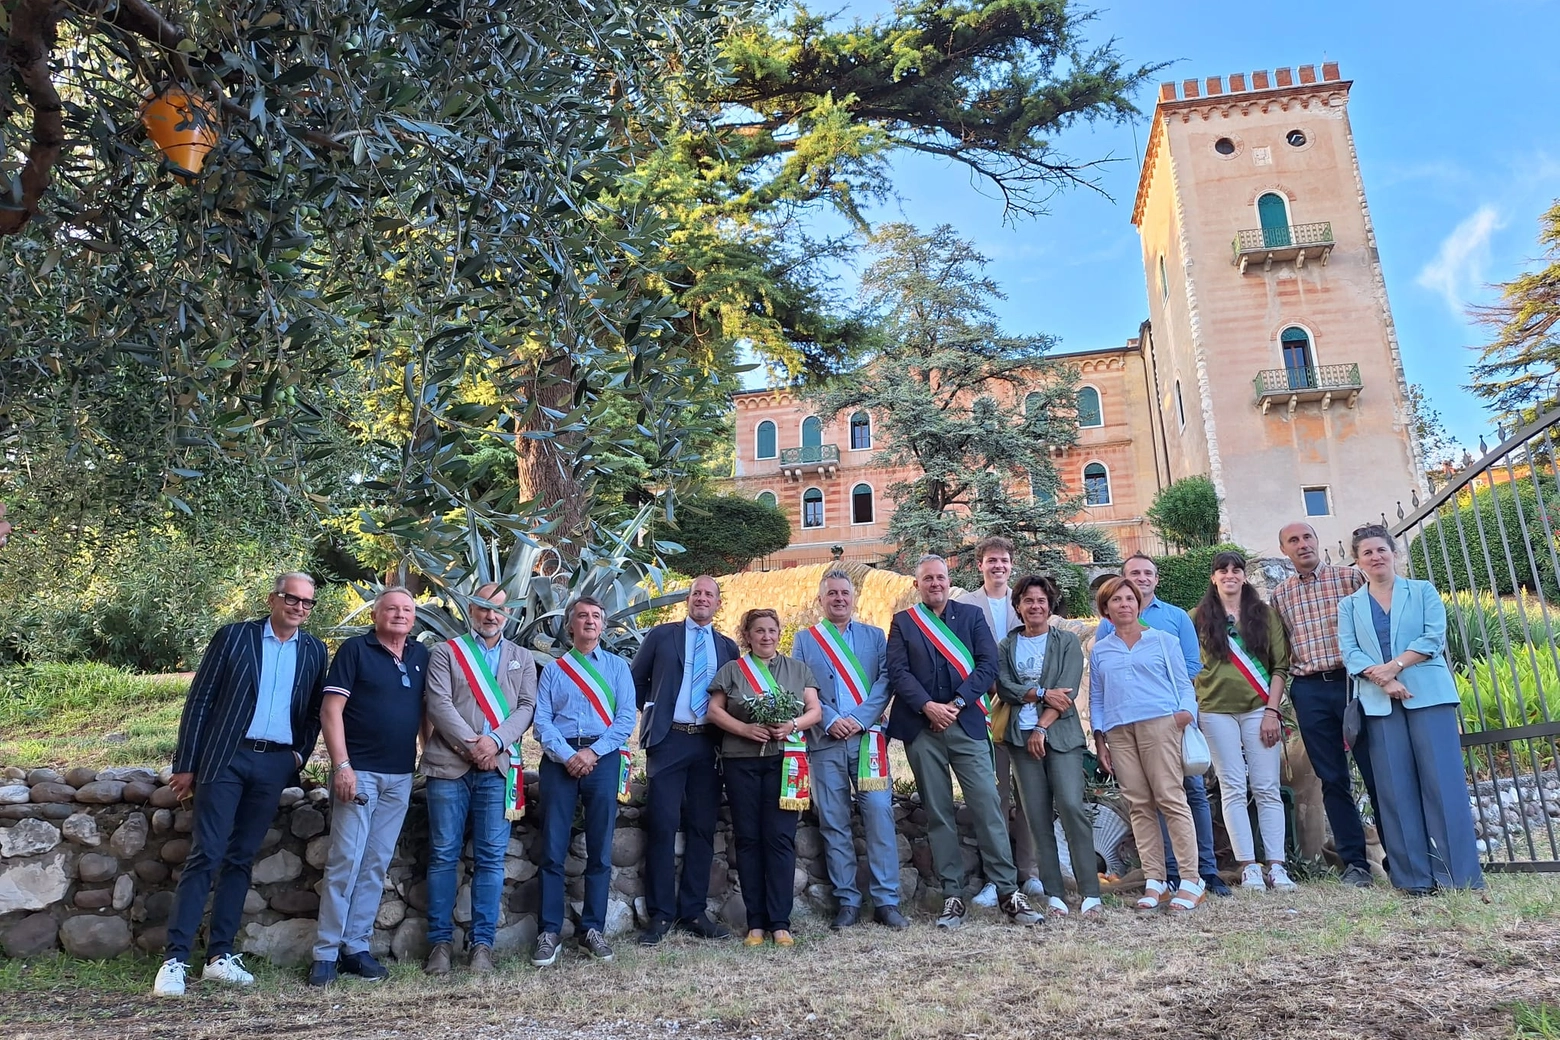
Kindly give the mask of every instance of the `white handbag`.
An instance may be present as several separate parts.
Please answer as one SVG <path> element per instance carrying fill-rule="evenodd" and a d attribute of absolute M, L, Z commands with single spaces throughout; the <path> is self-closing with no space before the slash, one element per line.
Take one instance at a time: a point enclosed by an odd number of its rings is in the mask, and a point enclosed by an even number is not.
<path fill-rule="evenodd" d="M 1192 722 L 1182 730 L 1183 761 L 1183 772 L 1186 777 L 1203 776 L 1212 765 L 1210 748 L 1206 739 L 1196 724 Z"/>

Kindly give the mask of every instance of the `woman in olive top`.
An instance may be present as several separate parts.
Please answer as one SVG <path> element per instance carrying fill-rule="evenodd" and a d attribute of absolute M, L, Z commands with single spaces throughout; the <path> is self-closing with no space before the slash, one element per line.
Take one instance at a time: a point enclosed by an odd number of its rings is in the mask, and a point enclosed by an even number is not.
<path fill-rule="evenodd" d="M 710 682 L 707 720 L 724 731 L 721 754 L 735 841 L 738 871 L 749 927 L 745 945 L 762 945 L 767 931 L 779 947 L 795 945 L 789 929 L 795 869 L 795 835 L 800 811 L 781 806 L 787 757 L 785 743 L 822 720 L 817 681 L 810 667 L 800 660 L 777 653 L 781 625 L 774 609 L 753 609 L 743 615 L 738 640 L 745 654 L 721 667 Z M 768 697 L 771 684 L 791 694 L 803 705 L 799 716 L 780 723 L 763 726 L 752 721 L 754 705 Z M 805 750 L 799 760 L 805 768 Z"/>
<path fill-rule="evenodd" d="M 1010 757 L 1017 784 L 1018 800 L 1033 836 L 1038 871 L 1047 895 L 1046 913 L 1063 918 L 1070 912 L 1064 898 L 1063 876 L 1052 820 L 1059 815 L 1068 844 L 1074 877 L 1083 898 L 1079 913 L 1088 920 L 1099 916 L 1101 903 L 1091 819 L 1084 807 L 1084 735 L 1075 702 L 1081 690 L 1083 658 L 1080 642 L 1074 633 L 1051 627 L 1052 607 L 1061 596 L 1050 578 L 1029 574 L 1015 584 L 1011 598 L 1024 626 L 1003 639 L 999 647 L 998 703 L 992 711 L 991 728 L 1011 746 Z"/>
<path fill-rule="evenodd" d="M 1293 891 L 1296 886 L 1285 870 L 1285 814 L 1280 792 L 1282 753 L 1281 707 L 1288 679 L 1290 653 L 1283 622 L 1246 580 L 1246 560 L 1236 552 L 1220 552 L 1214 557 L 1209 589 L 1191 614 L 1201 649 L 1202 669 L 1195 679 L 1201 729 L 1207 738 L 1219 784 L 1225 825 L 1235 857 L 1242 867 L 1241 888 L 1265 892 L 1269 882 L 1276 891 Z M 1257 858 L 1247 809 L 1248 789 L 1257 806 L 1258 825 L 1269 869 L 1267 882 Z"/>

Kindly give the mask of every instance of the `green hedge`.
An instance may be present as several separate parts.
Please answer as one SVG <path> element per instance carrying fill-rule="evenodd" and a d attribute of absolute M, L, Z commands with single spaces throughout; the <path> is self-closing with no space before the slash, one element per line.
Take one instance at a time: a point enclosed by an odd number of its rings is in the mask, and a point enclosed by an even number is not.
<path fill-rule="evenodd" d="M 1560 534 L 1560 491 L 1553 476 L 1541 476 L 1536 489 L 1532 477 L 1480 490 L 1441 511 L 1410 544 L 1408 551 L 1412 575 L 1430 580 L 1441 590 L 1478 591 L 1509 595 L 1519 590 L 1542 593 L 1552 603 L 1560 602 L 1560 576 L 1556 572 L 1550 537 L 1546 535 L 1544 516 L 1539 503 L 1540 492 L 1548 512 L 1548 531 Z"/>
<path fill-rule="evenodd" d="M 1156 557 L 1155 562 L 1159 571 L 1160 583 L 1156 593 L 1157 597 L 1189 611 L 1199 602 L 1209 585 L 1211 562 L 1219 552 L 1231 551 L 1240 553 L 1249 560 L 1257 555 L 1235 544 L 1225 543 L 1207 547 L 1192 549 L 1177 555 Z"/>

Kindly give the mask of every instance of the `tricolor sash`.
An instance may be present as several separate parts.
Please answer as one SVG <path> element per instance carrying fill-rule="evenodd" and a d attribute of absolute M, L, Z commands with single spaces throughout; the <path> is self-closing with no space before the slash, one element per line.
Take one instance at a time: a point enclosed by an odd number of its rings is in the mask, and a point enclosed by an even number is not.
<path fill-rule="evenodd" d="M 575 684 L 601 720 L 610 728 L 614 719 L 616 707 L 616 698 L 609 683 L 601 675 L 588 658 L 576 649 L 572 649 L 558 661 L 560 668 Z M 618 752 L 620 761 L 617 800 L 621 803 L 627 803 L 630 799 L 631 753 L 625 748 L 620 748 Z"/>
<path fill-rule="evenodd" d="M 511 710 L 504 698 L 497 678 L 489 666 L 480 644 L 474 635 L 469 634 L 449 641 L 452 657 L 465 679 L 479 709 L 494 733 L 507 718 Z M 524 783 L 521 743 L 519 738 L 506 749 L 511 761 L 505 779 L 505 818 L 510 821 L 522 819 L 525 809 Z"/>
<path fill-rule="evenodd" d="M 923 604 L 917 604 L 907 612 L 914 623 L 962 679 L 967 679 L 974 668 L 973 654 L 965 645 L 938 616 Z M 989 722 L 991 712 L 990 692 L 981 694 L 976 703 Z"/>
<path fill-rule="evenodd" d="M 1269 700 L 1270 673 L 1245 646 L 1235 625 L 1232 621 L 1228 626 L 1228 638 L 1231 660 L 1237 669 L 1243 675 L 1264 704 Z"/>
<path fill-rule="evenodd" d="M 810 778 L 804 731 L 798 729 L 784 740 L 779 803 L 780 809 L 800 811 L 810 806 Z M 765 663 L 748 653 L 739 659 L 738 664 L 748 682 L 759 696 L 773 698 L 781 690 Z"/>
<path fill-rule="evenodd" d="M 863 667 L 839 629 L 826 618 L 808 630 L 834 668 L 841 682 L 858 707 L 864 703 L 871 686 Z M 858 757 L 857 788 L 864 791 L 887 790 L 892 786 L 888 770 L 887 739 L 879 722 L 862 733 Z"/>

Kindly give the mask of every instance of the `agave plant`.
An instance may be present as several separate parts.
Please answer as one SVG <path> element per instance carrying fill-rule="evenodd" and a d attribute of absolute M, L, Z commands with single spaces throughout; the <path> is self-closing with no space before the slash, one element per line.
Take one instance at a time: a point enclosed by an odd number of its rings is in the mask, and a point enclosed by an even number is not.
<path fill-rule="evenodd" d="M 610 651 L 632 658 L 644 636 L 636 620 L 642 613 L 686 600 L 686 590 L 663 594 L 664 570 L 647 559 L 643 543 L 656 508 L 653 502 L 616 530 L 597 527 L 572 564 L 554 549 L 521 532 L 505 554 L 496 535 L 489 538 L 470 517 L 464 555 L 454 556 L 412 545 L 402 575 L 413 569 L 430 585 L 431 597 L 418 603 L 418 637 L 444 641 L 467 633 L 471 606 L 493 606 L 491 599 L 475 595 L 482 586 L 496 583 L 506 596 L 500 609 L 508 619 L 503 635 L 533 650 L 560 657 L 569 647 L 564 612 L 569 603 L 584 595 L 601 602 L 607 621 L 601 644 Z M 371 602 L 379 589 L 359 586 L 364 602 Z"/>

